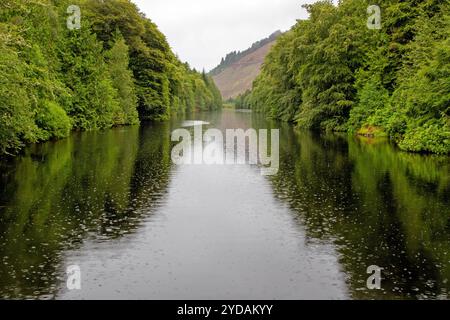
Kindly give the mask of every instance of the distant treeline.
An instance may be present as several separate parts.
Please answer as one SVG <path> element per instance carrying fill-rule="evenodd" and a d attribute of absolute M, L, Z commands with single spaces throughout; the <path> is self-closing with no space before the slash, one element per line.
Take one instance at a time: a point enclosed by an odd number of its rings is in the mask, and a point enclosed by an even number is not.
<path fill-rule="evenodd" d="M 260 48 L 271 42 L 275 40 L 282 34 L 280 31 L 276 31 L 268 37 L 262 40 L 253 43 L 251 47 L 241 52 L 239 51 L 234 51 L 226 55 L 226 57 L 221 60 L 220 64 L 209 72 L 210 75 L 213 76 L 220 74 L 222 71 L 234 63 L 238 61 L 243 57 L 254 52 Z"/>
<path fill-rule="evenodd" d="M 394 139 L 403 150 L 446 154 L 450 152 L 450 6 L 448 0 L 383 0 L 377 1 L 381 11 L 381 29 L 368 28 L 368 8 L 374 1 L 356 0 L 340 0 L 338 6 L 334 6 L 331 1 L 320 1 L 314 4 L 305 6 L 310 15 L 309 19 L 299 21 L 291 30 L 280 37 L 266 59 L 260 75 L 254 83 L 252 92 L 237 98 L 240 106 L 263 112 L 272 118 L 295 122 L 299 127 L 335 131 L 345 131 L 373 136 L 388 136 Z"/>
<path fill-rule="evenodd" d="M 137 124 L 141 120 L 157 120 L 169 118 L 171 114 L 201 109 L 207 110 L 220 108 L 222 103 L 220 93 L 209 75 L 200 74 L 178 59 L 171 50 L 164 36 L 150 20 L 129 0 L 1 0 L 0 5 L 0 154 L 15 154 L 27 143 L 65 137 L 73 130 L 101 129 L 119 125 Z M 74 5 L 81 9 L 81 24 L 76 28 L 69 28 L 68 18 L 75 14 Z"/>
<path fill-rule="evenodd" d="M 245 92 L 237 96 L 238 97 L 228 99 L 226 102 L 229 106 L 234 108 L 237 109 L 251 109 L 251 106 L 249 102 L 248 98 L 251 94 L 251 90 L 246 90 Z"/>

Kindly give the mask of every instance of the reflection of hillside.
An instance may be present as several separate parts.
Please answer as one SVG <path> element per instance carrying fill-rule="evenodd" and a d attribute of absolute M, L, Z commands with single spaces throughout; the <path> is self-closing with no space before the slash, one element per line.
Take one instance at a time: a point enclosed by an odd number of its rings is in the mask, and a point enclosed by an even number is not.
<path fill-rule="evenodd" d="M 58 268 L 65 250 L 79 246 L 86 237 L 104 239 L 119 237 L 124 234 L 133 232 L 139 225 L 141 216 L 148 213 L 153 205 L 164 193 L 167 186 L 170 168 L 169 157 L 169 134 L 167 125 L 161 124 L 153 127 L 139 127 L 123 128 L 101 132 L 77 134 L 66 140 L 45 144 L 32 148 L 22 157 L 2 170 L 0 209 L 0 255 L 3 259 L 0 264 L 0 296 L 17 298 L 46 295 L 52 296 L 57 288 L 56 281 L 61 272 Z"/>
<path fill-rule="evenodd" d="M 450 218 L 448 214 L 450 186 L 449 164 L 446 158 L 420 156 L 398 152 L 387 143 L 370 145 L 353 138 L 333 136 L 319 136 L 304 132 L 295 132 L 283 124 L 280 147 L 280 174 L 272 178 L 273 187 L 278 198 L 288 203 L 305 226 L 310 240 L 331 241 L 336 245 L 341 255 L 340 261 L 348 277 L 349 289 L 354 298 L 382 298 L 431 297 L 445 296 L 450 288 L 450 228 Z M 366 290 L 367 269 L 371 264 L 385 268 L 382 292 Z"/>

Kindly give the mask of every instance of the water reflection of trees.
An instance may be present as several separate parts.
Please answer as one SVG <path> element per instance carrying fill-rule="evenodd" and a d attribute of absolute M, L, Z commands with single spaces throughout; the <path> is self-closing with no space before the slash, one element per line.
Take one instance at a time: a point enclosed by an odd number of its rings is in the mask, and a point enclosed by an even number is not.
<path fill-rule="evenodd" d="M 62 258 L 66 250 L 78 247 L 86 238 L 107 239 L 116 238 L 136 230 L 143 216 L 150 214 L 153 207 L 163 196 L 168 184 L 170 169 L 170 132 L 169 124 L 156 124 L 142 127 L 120 128 L 108 131 L 77 134 L 65 140 L 43 144 L 29 148 L 25 155 L 8 164 L 3 163 L 1 168 L 0 229 L 0 297 L 6 298 L 35 297 L 45 295 L 52 296 L 57 288 L 61 270 Z"/>
<path fill-rule="evenodd" d="M 306 225 L 307 234 L 311 241 L 331 241 L 336 244 L 340 255 L 340 261 L 348 277 L 348 284 L 354 298 L 399 298 L 412 297 L 416 298 L 445 297 L 450 287 L 450 218 L 449 213 L 450 175 L 450 165 L 447 157 L 427 156 L 399 152 L 388 143 L 336 135 L 321 135 L 305 132 L 296 132 L 287 126 L 276 124 L 282 127 L 279 175 L 272 178 L 273 187 L 278 198 L 289 203 L 298 214 L 299 223 Z M 383 291 L 371 291 L 366 289 L 367 269 L 371 265 L 377 265 L 384 268 Z"/>

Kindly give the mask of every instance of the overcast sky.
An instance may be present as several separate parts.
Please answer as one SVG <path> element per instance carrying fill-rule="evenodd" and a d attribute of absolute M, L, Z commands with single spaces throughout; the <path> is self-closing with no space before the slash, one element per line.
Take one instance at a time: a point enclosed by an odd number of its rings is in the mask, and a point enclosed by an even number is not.
<path fill-rule="evenodd" d="M 219 63 L 221 58 L 231 51 L 238 50 L 242 51 L 247 48 L 253 43 L 266 37 L 277 30 L 285 31 L 295 24 L 296 19 L 303 19 L 307 17 L 306 11 L 300 6 L 304 3 L 311 3 L 315 0 L 132 0 L 159 28 L 166 36 L 172 48 L 182 61 L 187 61 L 193 67 L 199 70 L 204 68 L 208 71 Z"/>

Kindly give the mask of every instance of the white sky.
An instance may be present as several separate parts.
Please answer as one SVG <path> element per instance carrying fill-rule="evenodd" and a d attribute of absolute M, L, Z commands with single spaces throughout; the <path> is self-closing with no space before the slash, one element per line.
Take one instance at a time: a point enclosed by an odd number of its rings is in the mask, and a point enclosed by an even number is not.
<path fill-rule="evenodd" d="M 305 19 L 307 15 L 306 11 L 300 6 L 304 3 L 311 3 L 315 0 L 132 0 L 159 28 L 166 36 L 172 48 L 182 61 L 186 61 L 193 67 L 200 71 L 204 68 L 208 71 L 219 64 L 221 58 L 233 50 L 241 51 L 247 49 L 251 44 L 268 36 L 277 30 L 285 31 L 295 24 L 296 19 Z"/>

